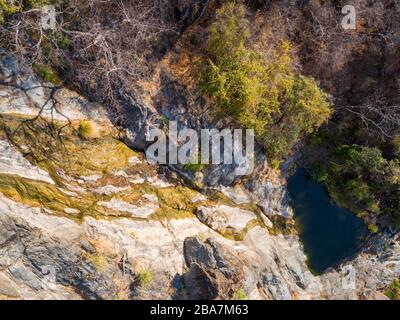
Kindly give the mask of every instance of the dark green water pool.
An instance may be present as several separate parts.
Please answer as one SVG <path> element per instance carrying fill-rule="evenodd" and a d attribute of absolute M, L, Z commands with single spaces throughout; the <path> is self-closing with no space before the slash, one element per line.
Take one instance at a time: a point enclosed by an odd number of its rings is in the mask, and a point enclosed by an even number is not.
<path fill-rule="evenodd" d="M 342 260 L 351 256 L 356 253 L 368 233 L 366 226 L 357 216 L 345 209 L 336 206 L 330 199 L 325 189 L 320 185 L 310 181 L 305 170 L 300 168 L 288 181 L 288 189 L 291 200 L 291 204 L 295 214 L 295 219 L 299 227 L 300 236 L 303 243 L 305 252 L 308 257 L 308 263 L 312 271 L 318 274 L 322 272 L 329 267 L 333 266 Z"/>

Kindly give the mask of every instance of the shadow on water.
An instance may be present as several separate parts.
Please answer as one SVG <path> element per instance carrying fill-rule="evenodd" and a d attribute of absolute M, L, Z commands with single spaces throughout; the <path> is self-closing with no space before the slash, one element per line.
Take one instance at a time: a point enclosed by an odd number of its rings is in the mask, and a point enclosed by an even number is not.
<path fill-rule="evenodd" d="M 325 189 L 320 185 L 312 182 L 308 177 L 307 172 L 303 169 L 299 169 L 288 181 L 288 190 L 291 200 L 291 204 L 295 214 L 295 219 L 298 226 L 300 237 L 303 243 L 305 252 L 308 257 L 308 264 L 313 273 L 319 274 L 328 268 L 333 266 L 342 260 L 350 257 L 356 253 L 368 233 L 367 229 L 363 221 L 354 214 L 347 210 L 336 206 L 330 199 Z"/>

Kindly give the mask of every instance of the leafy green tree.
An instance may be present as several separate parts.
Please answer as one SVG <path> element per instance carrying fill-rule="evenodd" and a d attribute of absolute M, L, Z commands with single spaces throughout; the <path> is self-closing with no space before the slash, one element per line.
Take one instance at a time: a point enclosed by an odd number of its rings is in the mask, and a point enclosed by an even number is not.
<path fill-rule="evenodd" d="M 329 192 L 333 200 L 338 204 L 349 209 L 358 214 L 365 216 L 369 213 L 378 214 L 385 212 L 392 214 L 393 220 L 395 225 L 400 225 L 400 162 L 397 160 L 387 160 L 382 156 L 382 152 L 377 148 L 364 147 L 357 145 L 342 145 L 335 150 L 330 161 L 327 164 L 314 167 L 311 171 L 311 177 L 317 181 L 324 184 Z"/>
<path fill-rule="evenodd" d="M 394 281 L 393 282 L 385 292 L 386 295 L 392 300 L 400 300 L 400 279 L 398 279 Z"/>
<path fill-rule="evenodd" d="M 264 146 L 270 159 L 279 159 L 285 156 L 304 134 L 308 134 L 314 131 L 329 118 L 332 112 L 328 100 L 328 95 L 323 92 L 313 78 L 294 75 L 292 68 L 292 62 L 290 56 L 290 46 L 289 42 L 283 42 L 272 61 L 266 60 L 262 53 L 245 47 L 249 37 L 249 23 L 246 17 L 246 10 L 243 5 L 230 2 L 216 11 L 216 20 L 212 25 L 210 29 L 209 58 L 202 69 L 200 76 L 200 85 L 204 93 L 211 97 L 218 113 L 225 116 L 230 116 L 243 127 L 255 129 L 256 139 Z"/>
<path fill-rule="evenodd" d="M 0 24 L 3 24 L 5 21 L 6 16 L 7 16 L 20 12 L 24 9 L 24 2 L 21 0 L 13 0 L 15 1 L 7 0 L 0 0 Z M 27 4 L 32 8 L 39 8 L 49 4 L 49 0 L 27 0 L 26 3 Z"/>
<path fill-rule="evenodd" d="M 9 1 L 5 0 L 0 0 L 0 24 L 3 24 L 5 21 L 5 17 L 9 15 L 14 14 L 20 11 L 21 10 L 21 6 L 17 3 L 15 4 Z"/>
<path fill-rule="evenodd" d="M 40 8 L 46 5 L 49 5 L 50 4 L 50 0 L 28 0 L 29 5 L 33 8 Z"/>

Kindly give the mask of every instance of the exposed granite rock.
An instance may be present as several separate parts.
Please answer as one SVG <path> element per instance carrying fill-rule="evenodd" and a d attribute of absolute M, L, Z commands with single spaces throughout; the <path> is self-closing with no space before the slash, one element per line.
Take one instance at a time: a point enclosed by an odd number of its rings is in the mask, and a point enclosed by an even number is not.
<path fill-rule="evenodd" d="M 34 180 L 43 181 L 54 185 L 54 182 L 47 172 L 39 168 L 32 165 L 23 157 L 21 153 L 16 150 L 8 141 L 0 139 L 0 173 L 7 174 L 12 174 L 20 176 L 26 178 Z"/>
<path fill-rule="evenodd" d="M 240 185 L 236 185 L 233 187 L 221 186 L 220 188 L 221 192 L 227 196 L 235 202 L 236 204 L 251 203 L 253 202 L 252 198 L 248 191 Z"/>
<path fill-rule="evenodd" d="M 252 220 L 258 218 L 254 213 L 250 211 L 224 205 L 219 206 L 210 208 L 206 207 L 199 207 L 197 211 L 197 216 L 199 220 L 207 225 L 214 230 L 219 231 L 223 231 L 230 230 L 234 232 L 239 232 L 246 227 L 247 223 L 248 223 Z"/>
<path fill-rule="evenodd" d="M 280 215 L 289 218 L 293 216 L 293 212 L 289 204 L 289 199 L 286 188 L 285 184 L 279 183 L 274 183 L 264 179 L 262 180 L 252 180 L 248 183 L 247 188 L 251 191 L 254 201 L 262 208 L 264 212 L 267 216 L 271 215 Z"/>
<path fill-rule="evenodd" d="M 135 217 L 143 218 L 147 217 L 156 211 L 159 207 L 157 198 L 155 199 L 151 198 L 149 202 L 143 203 L 139 206 L 133 205 L 129 203 L 113 198 L 109 202 L 102 201 L 98 203 L 98 204 L 113 210 L 118 211 L 126 212 L 130 214 Z M 146 195 L 142 197 L 145 198 Z"/>
<path fill-rule="evenodd" d="M 114 130 L 104 109 L 65 89 L 57 89 L 55 93 L 63 114 L 76 121 L 87 120 L 93 122 L 99 129 L 96 142 L 75 140 L 83 149 L 73 149 L 77 152 L 91 151 L 84 156 L 78 154 L 72 167 L 51 167 L 62 163 L 48 158 L 47 166 L 37 167 L 19 152 L 24 146 L 13 147 L 4 137 L 0 142 L 0 176 L 11 178 L 0 186 L 5 192 L 0 195 L 0 298 L 25 299 L 170 299 L 178 298 L 201 299 L 231 299 L 239 292 L 244 292 L 251 299 L 335 299 L 342 298 L 361 299 L 382 298 L 382 291 L 395 279 L 400 277 L 400 250 L 398 240 L 393 234 L 373 239 L 373 246 L 350 260 L 320 276 L 313 276 L 307 267 L 302 245 L 296 235 L 271 235 L 261 222 L 247 228 L 249 223 L 257 218 L 257 214 L 240 206 L 244 204 L 261 206 L 266 215 L 291 216 L 284 182 L 265 174 L 265 163 L 260 155 L 257 170 L 246 185 L 220 187 L 221 183 L 228 185 L 234 181 L 231 174 L 236 167 L 223 165 L 208 169 L 206 176 L 213 177 L 209 185 L 214 185 L 232 200 L 229 205 L 187 188 L 182 191 L 175 178 L 170 181 L 162 174 L 119 144 L 103 144 L 113 150 L 112 158 L 123 158 L 117 165 L 102 154 L 99 158 L 93 155 L 94 148 L 103 146 L 101 129 Z M 30 117 L 37 114 L 50 89 L 35 77 L 25 74 L 16 61 L 2 52 L 0 56 L 1 75 L 6 84 L 0 87 L 0 115 Z M 160 125 L 158 112 L 127 97 L 126 142 L 132 146 L 144 150 L 147 145 L 145 137 L 148 128 Z M 197 128 L 200 124 L 182 112 L 181 123 Z M 239 241 L 234 241 L 223 233 L 227 230 L 243 233 Z M 274 227 L 266 216 L 261 217 L 268 228 Z M 22 187 L 9 184 L 17 176 Z M 88 154 L 94 158 L 88 165 L 83 158 L 89 158 Z M 29 189 L 35 181 L 33 197 Z M 59 114 L 58 122 L 67 121 Z M 49 110 L 45 110 L 43 117 L 49 116 Z M 160 196 L 163 190 L 167 195 Z M 27 88 L 29 95 L 23 93 Z"/>
<path fill-rule="evenodd" d="M 240 259 L 235 256 L 235 253 L 220 245 L 211 238 L 204 243 L 197 238 L 186 238 L 184 244 L 184 254 L 186 263 L 189 269 L 187 273 L 183 276 L 189 299 L 228 299 L 232 297 L 236 291 L 240 289 L 244 281 L 244 274 Z"/>
<path fill-rule="evenodd" d="M 304 258 L 299 247 L 293 245 L 289 247 L 283 238 L 271 236 L 260 227 L 256 227 L 248 232 L 242 244 L 235 244 L 216 238 L 209 239 L 203 242 L 195 238 L 185 239 L 185 260 L 188 266 L 189 270 L 184 276 L 189 298 L 205 298 L 211 295 L 215 298 L 227 299 L 233 297 L 238 290 L 244 290 L 250 299 L 295 299 L 300 298 L 307 299 L 319 297 L 321 288 L 318 279 L 312 276 L 304 264 Z M 279 256 L 285 251 L 285 257 Z M 207 288 L 202 284 L 207 283 Z"/>
<path fill-rule="evenodd" d="M 123 102 L 125 115 L 123 123 L 125 128 L 125 133 L 124 142 L 129 146 L 135 149 L 143 151 L 153 142 L 148 141 L 147 137 L 149 130 L 159 127 L 155 124 L 161 125 L 161 121 L 156 111 L 147 106 L 137 103 L 131 96 L 127 95 L 123 97 L 124 103 Z"/>
<path fill-rule="evenodd" d="M 387 287 L 396 279 L 400 278 L 400 246 L 399 242 L 395 240 L 399 235 L 388 234 L 383 235 L 379 235 L 368 241 L 370 245 L 361 252 L 354 258 L 327 272 L 320 277 L 323 284 L 326 295 L 329 299 L 369 299 L 375 296 L 379 296 L 379 293 L 384 292 Z"/>
<path fill-rule="evenodd" d="M 286 298 L 297 297 L 310 298 L 310 291 L 318 294 L 318 280 L 312 277 L 304 263 L 305 258 L 298 243 L 294 239 L 289 247 L 286 238 L 269 235 L 266 229 L 258 227 L 251 229 L 241 243 L 226 239 L 214 232 L 195 218 L 174 220 L 168 222 L 150 221 L 137 221 L 126 219 L 100 220 L 88 217 L 80 224 L 66 218 L 51 216 L 4 198 L 0 198 L 2 216 L 1 237 L 1 248 L 9 255 L 2 255 L 2 266 L 6 268 L 14 281 L 24 283 L 28 291 L 20 293 L 21 298 L 42 297 L 52 297 L 57 299 L 70 292 L 70 287 L 78 290 L 83 298 L 114 298 L 123 293 L 128 298 L 132 296 L 143 298 L 172 298 L 171 294 L 183 298 L 181 288 L 195 288 L 199 277 L 211 285 L 203 288 L 212 296 L 228 298 L 240 289 L 245 290 L 250 298 Z M 52 293 L 48 290 L 50 278 L 41 272 L 46 269 L 54 271 L 56 285 L 67 288 Z M 137 283 L 137 277 L 144 271 L 151 273 L 153 280 L 149 287 L 143 288 Z M 194 236 L 212 238 L 205 242 L 184 240 Z M 203 290 L 188 297 L 204 295 Z M 185 261 L 189 269 L 189 274 L 185 270 Z M 184 275 L 183 280 L 175 275 Z M 283 293 L 289 289 L 289 296 Z"/>
<path fill-rule="evenodd" d="M 32 73 L 31 70 L 20 64 L 17 59 L 0 48 L 0 81 L 4 84 L 0 86 L 0 114 L 16 114 L 34 117 L 39 115 L 46 118 L 58 121 L 74 121 L 91 120 L 92 126 L 93 136 L 101 136 L 103 132 L 107 132 L 111 124 L 107 110 L 100 104 L 90 102 L 86 99 L 75 92 L 65 88 L 56 86 L 50 83 L 45 83 L 39 80 L 37 76 Z M 57 102 L 57 106 L 53 105 L 51 97 Z"/>
<path fill-rule="evenodd" d="M 12 298 L 18 298 L 21 296 L 20 295 L 17 290 L 17 284 L 13 281 L 9 279 L 9 277 L 2 273 L 0 273 L 0 296 L 6 296 Z"/>

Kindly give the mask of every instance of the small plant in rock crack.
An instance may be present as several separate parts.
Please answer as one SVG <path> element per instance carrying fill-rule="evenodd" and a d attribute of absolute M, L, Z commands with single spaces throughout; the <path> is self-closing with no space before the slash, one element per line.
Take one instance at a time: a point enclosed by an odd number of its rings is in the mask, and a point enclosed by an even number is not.
<path fill-rule="evenodd" d="M 93 127 L 90 121 L 81 121 L 79 124 L 78 132 L 80 137 L 84 139 L 89 139 L 93 134 Z"/>
<path fill-rule="evenodd" d="M 137 277 L 138 278 L 138 282 L 141 288 L 149 288 L 151 285 L 153 281 L 153 275 L 151 271 L 147 270 L 142 270 L 144 271 L 140 271 Z"/>

